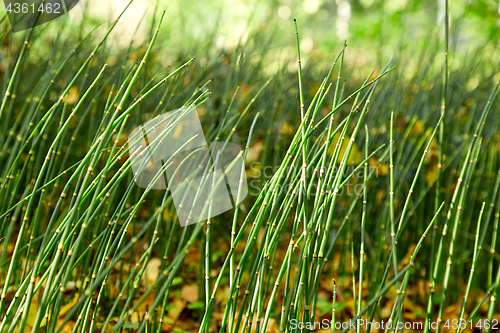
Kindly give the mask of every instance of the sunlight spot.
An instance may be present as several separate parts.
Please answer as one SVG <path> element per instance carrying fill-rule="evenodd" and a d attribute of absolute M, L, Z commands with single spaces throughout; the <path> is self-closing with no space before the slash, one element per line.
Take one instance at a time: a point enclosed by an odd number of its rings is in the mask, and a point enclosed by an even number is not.
<path fill-rule="evenodd" d="M 289 7 L 287 6 L 280 6 L 278 10 L 278 15 L 281 19 L 285 20 L 289 18 L 291 14 L 291 11 Z"/>

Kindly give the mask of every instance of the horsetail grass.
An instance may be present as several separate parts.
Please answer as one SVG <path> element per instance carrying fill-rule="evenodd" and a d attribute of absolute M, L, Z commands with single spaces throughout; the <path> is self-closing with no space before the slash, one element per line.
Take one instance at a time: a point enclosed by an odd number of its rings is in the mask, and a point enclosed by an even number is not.
<path fill-rule="evenodd" d="M 481 226 L 481 222 L 485 206 L 485 202 L 483 202 L 480 213 L 478 219 L 475 237 L 474 251 L 473 254 L 472 263 L 465 293 L 460 312 L 459 318 L 458 320 L 460 324 L 457 332 L 462 332 L 462 322 L 464 319 L 465 308 L 466 304 L 470 291 L 473 277 L 476 265 L 477 257 L 477 253 L 479 246 L 479 235 Z"/>
<path fill-rule="evenodd" d="M 96 40 L 97 28 L 79 37 L 47 37 L 51 43 L 42 44 L 38 29 L 30 29 L 21 41 L 4 34 L 6 51 L 18 56 L 8 58 L 7 70 L 2 71 L 1 135 L 0 242 L 0 332 L 182 331 L 219 332 L 313 331 L 317 326 L 293 327 L 292 322 L 314 323 L 331 317 L 332 332 L 341 323 L 362 318 L 370 323 L 367 332 L 380 320 L 388 320 L 396 326 L 410 320 L 404 315 L 410 301 L 425 309 L 424 331 L 429 331 L 431 320 L 446 321 L 448 304 L 460 302 L 456 315 L 461 319 L 482 315 L 491 321 L 498 310 L 496 299 L 500 279 L 497 246 L 500 175 L 491 180 L 489 174 L 500 169 L 496 156 L 498 120 L 491 116 L 499 89 L 498 85 L 492 90 L 491 59 L 476 58 L 465 65 L 469 72 L 454 70 L 450 60 L 449 4 L 446 0 L 445 65 L 435 71 L 433 59 L 439 50 L 424 50 L 416 74 L 405 73 L 405 53 L 396 54 L 382 70 L 364 70 L 367 76 L 361 80 L 352 69 L 346 42 L 320 77 L 301 48 L 297 20 L 294 25 L 297 64 L 266 70 L 274 49 L 255 36 L 239 44 L 232 53 L 213 49 L 211 43 L 189 55 L 161 57 L 165 12 L 152 19 L 148 42 L 116 51 L 107 45 L 123 11 Z M 238 169 L 239 187 L 230 189 L 235 204 L 229 212 L 180 228 L 174 200 L 175 190 L 154 188 L 155 181 L 163 179 L 174 158 L 165 158 L 145 189 L 134 184 L 138 174 L 148 167 L 144 162 L 134 174 L 132 163 L 142 151 L 132 149 L 135 138 L 127 135 L 136 127 L 158 115 L 177 108 L 196 109 L 207 140 L 226 146 L 244 136 L 238 158 L 248 161 Z M 154 148 L 179 134 L 167 128 L 148 144 Z M 465 89 L 469 74 L 480 75 L 481 84 L 472 91 Z M 416 298 L 417 284 L 428 281 L 431 287 Z M 202 178 L 215 188 L 225 185 L 214 176 Z M 49 59 L 30 50 L 48 48 Z M 218 168 L 219 158 L 216 154 L 214 168 L 205 167 L 206 174 Z M 200 148 L 196 148 L 184 157 L 185 164 Z M 246 181 L 249 196 L 241 202 Z M 468 296 L 485 293 L 480 301 Z M 442 107 L 441 115 L 427 111 Z M 383 311 L 392 297 L 389 314 Z M 468 278 L 464 289 L 461 283 L 463 274 Z M 226 172 L 236 165 L 233 160 L 226 168 Z M 439 215 L 447 205 L 447 216 Z M 212 204 L 203 207 L 211 213 Z"/>

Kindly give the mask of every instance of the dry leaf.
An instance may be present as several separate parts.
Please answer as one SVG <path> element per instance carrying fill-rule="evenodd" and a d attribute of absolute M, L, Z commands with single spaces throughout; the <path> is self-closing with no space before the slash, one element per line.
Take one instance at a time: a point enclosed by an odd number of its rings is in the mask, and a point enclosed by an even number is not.
<path fill-rule="evenodd" d="M 291 135 L 295 133 L 295 130 L 293 126 L 286 122 L 281 125 L 280 132 L 285 135 Z"/>
<path fill-rule="evenodd" d="M 401 269 L 409 263 L 410 259 L 413 254 L 414 251 L 416 247 L 416 244 L 411 244 L 413 245 L 410 245 L 407 252 L 405 256 L 399 263 L 399 265 L 400 269 Z"/>
<path fill-rule="evenodd" d="M 426 182 L 428 186 L 432 186 L 432 185 L 437 178 L 438 174 L 438 169 L 436 164 L 433 164 L 428 167 L 425 177 Z"/>
<path fill-rule="evenodd" d="M 347 161 L 347 165 L 358 165 L 361 161 L 361 153 L 358 148 L 355 142 L 353 142 L 350 154 Z M 348 146 L 351 139 L 349 136 L 345 136 L 343 141 L 340 143 L 341 145 L 340 153 L 337 162 L 341 162 L 346 152 Z M 333 156 L 335 149 L 337 144 L 341 138 L 340 131 L 334 137 L 328 150 L 329 156 Z"/>
<path fill-rule="evenodd" d="M 198 301 L 199 295 L 199 289 L 198 285 L 185 285 L 182 287 L 181 294 L 181 298 L 188 302 L 189 303 L 193 303 L 197 301 Z"/>
<path fill-rule="evenodd" d="M 248 164 L 255 161 L 259 159 L 263 150 L 263 146 L 264 148 L 262 141 L 258 141 L 255 143 L 248 149 L 246 159 L 246 164 Z"/>
<path fill-rule="evenodd" d="M 200 255 L 199 248 L 197 247 L 192 247 L 190 248 L 189 248 L 188 252 L 185 256 L 185 258 L 184 262 L 187 264 L 194 263 L 198 263 L 200 259 Z"/>
<path fill-rule="evenodd" d="M 172 308 L 169 310 L 167 315 L 169 319 L 173 320 L 174 322 L 177 320 L 184 309 L 186 305 L 186 301 L 182 299 L 177 299 L 172 303 L 168 305 L 172 305 Z"/>
<path fill-rule="evenodd" d="M 71 88 L 70 88 L 69 92 L 68 92 L 66 100 L 67 104 L 74 104 L 78 99 L 78 94 L 79 90 L 78 87 L 73 87 Z"/>
<path fill-rule="evenodd" d="M 145 282 L 146 286 L 150 286 L 155 283 L 160 273 L 160 269 L 161 261 L 159 258 L 152 258 L 148 263 L 146 267 L 146 271 L 144 276 L 143 277 L 143 282 Z"/>
<path fill-rule="evenodd" d="M 377 165 L 378 161 L 379 163 L 379 159 L 375 158 L 376 157 L 371 157 L 368 161 L 370 167 L 369 171 L 371 172 L 373 167 L 377 166 L 375 172 L 375 176 L 377 177 L 380 175 L 387 175 L 389 170 L 389 166 L 385 163 L 381 162 Z"/>
<path fill-rule="evenodd" d="M 436 139 L 434 139 L 431 143 L 428 151 L 425 157 L 426 164 L 427 163 L 434 161 L 437 161 L 438 157 L 439 150 L 439 146 Z"/>
<path fill-rule="evenodd" d="M 418 135 L 423 133 L 424 131 L 424 125 L 422 121 L 418 120 L 416 120 L 413 126 L 410 131 L 410 135 Z"/>

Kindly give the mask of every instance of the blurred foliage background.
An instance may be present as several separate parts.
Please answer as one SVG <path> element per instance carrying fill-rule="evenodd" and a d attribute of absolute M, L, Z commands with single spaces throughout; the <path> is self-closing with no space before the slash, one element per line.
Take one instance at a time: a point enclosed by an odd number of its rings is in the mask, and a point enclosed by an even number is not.
<path fill-rule="evenodd" d="M 132 39 L 138 46 L 150 37 L 150 18 L 156 10 L 166 10 L 166 16 L 158 41 L 168 42 L 163 45 L 164 58 L 168 59 L 180 52 L 190 54 L 217 49 L 232 52 L 238 44 L 244 44 L 255 36 L 270 41 L 269 58 L 276 60 L 266 62 L 269 72 L 275 72 L 282 64 L 295 57 L 293 18 L 297 19 L 301 33 L 301 49 L 303 61 L 329 59 L 338 52 L 346 39 L 349 45 L 348 52 L 355 56 L 346 58 L 347 63 L 375 68 L 386 62 L 393 54 L 405 51 L 416 53 L 432 44 L 439 47 L 443 38 L 435 45 L 436 37 L 444 36 L 444 1 L 428 0 L 419 1 L 411 0 L 257 0 L 240 1 L 236 0 L 210 1 L 186 0 L 180 1 L 145 0 L 133 2 L 114 32 L 115 42 L 125 48 Z M 467 55 L 477 49 L 487 47 L 492 51 L 498 40 L 498 30 L 500 26 L 500 2 L 491 0 L 457 0 L 450 3 L 450 43 L 454 57 Z M 84 17 L 84 26 L 93 27 L 107 19 L 111 20 L 126 6 L 128 0 L 87 0 L 82 2 L 65 18 L 71 24 L 79 27 Z M 69 29 L 64 32 L 55 29 L 55 25 L 49 25 L 44 28 L 55 34 L 74 34 L 74 29 Z M 1 7 L 0 14 L 4 14 L 5 8 Z"/>
<path fill-rule="evenodd" d="M 342 87 L 344 98 L 356 90 L 374 69 L 373 79 L 392 58 L 391 66 L 398 67 L 380 81 L 365 119 L 370 131 L 369 152 L 388 142 L 390 113 L 394 110 L 396 144 L 397 168 L 395 208 L 400 211 L 414 175 L 418 158 L 427 135 L 437 123 L 441 108 L 444 55 L 444 1 L 348 0 L 326 1 L 319 0 L 179 1 L 136 1 L 132 4 L 68 95 L 67 105 L 72 108 L 106 61 L 110 65 L 103 77 L 106 81 L 92 100 L 84 103 L 85 111 L 68 126 L 73 136 L 62 143 L 57 157 L 61 168 L 76 163 L 85 155 L 95 133 L 100 130 L 100 119 L 108 94 L 121 85 L 126 74 L 143 57 L 161 10 L 166 10 L 165 19 L 148 62 L 130 93 L 135 99 L 143 89 L 195 56 L 196 61 L 170 81 L 164 92 L 155 91 L 130 114 L 131 119 L 124 127 L 124 135 L 139 124 L 151 118 L 154 109 L 162 112 L 176 109 L 202 86 L 208 88 L 211 95 L 198 108 L 206 134 L 220 125 L 232 96 L 236 96 L 231 121 L 235 120 L 272 75 L 276 75 L 252 106 L 238 128 L 238 136 L 244 141 L 255 113 L 261 112 L 246 163 L 259 162 L 261 166 L 279 166 L 300 122 L 294 18 L 298 20 L 306 106 L 310 102 L 334 59 L 347 41 Z M 452 1 L 450 13 L 450 77 L 448 109 L 444 121 L 446 130 L 443 145 L 444 159 L 443 180 L 439 189 L 434 188 L 437 172 L 437 146 L 433 144 L 426 158 L 405 225 L 410 225 L 397 245 L 403 254 L 416 243 L 435 212 L 435 192 L 449 204 L 470 138 L 496 81 L 500 80 L 498 45 L 500 21 L 498 2 L 485 0 Z M 29 116 L 36 120 L 53 105 L 117 15 L 128 4 L 126 0 L 84 1 L 67 16 L 36 28 L 14 90 L 18 97 L 11 99 L 8 114 L 1 123 L 5 139 L 3 161 L 14 155 L 9 142 L 30 134 Z M 462 219 L 449 304 L 459 304 L 472 250 L 473 230 L 482 201 L 490 202 L 498 169 L 500 145 L 498 107 L 494 109 L 483 132 L 483 147 L 466 201 L 469 205 Z M 371 296 L 376 292 L 388 253 L 388 167 L 385 159 L 379 176 L 370 181 L 368 208 L 370 222 L 367 226 L 370 280 L 367 285 Z M 163 255 L 171 249 L 162 242 L 155 246 L 149 244 L 154 230 L 144 226 L 155 212 L 165 191 L 155 191 L 137 214 L 138 218 L 124 237 L 132 249 L 113 272 L 117 276 L 137 262 L 146 249 L 152 249 L 147 272 L 152 281 L 164 282 L 159 269 L 149 272 L 149 263 L 165 268 L 173 259 Z M 333 264 L 327 267 L 324 277 L 340 276 L 345 288 L 338 293 L 349 299 L 351 273 L 346 254 L 352 250 L 350 240 L 359 233 L 360 209 L 355 209 L 348 229 L 341 236 Z M 203 284 L 204 240 L 198 236 L 186 264 L 172 283 L 179 299 L 180 286 L 197 287 Z M 227 236 L 215 239 L 210 263 L 214 269 L 220 267 L 229 248 L 229 226 L 233 213 L 225 213 L 213 225 L 214 234 Z M 412 300 L 420 307 L 415 311 L 421 320 L 425 310 L 426 288 L 433 259 L 425 259 L 418 263 L 412 283 Z M 1 77 L 5 87 L 26 35 L 20 33 L 5 39 L 0 57 Z M 499 255 L 493 251 L 481 258 L 473 288 L 475 298 L 482 298 L 492 285 L 493 265 L 485 266 Z M 21 200 L 32 179 L 37 177 L 47 145 L 43 136 L 42 147 L 36 149 L 36 159 L 12 196 L 5 194 L 5 200 Z M 160 228 L 160 239 L 169 239 L 180 248 L 193 228 L 170 230 L 176 223 L 171 205 L 162 215 L 169 228 Z M 203 315 L 204 297 L 209 291 L 201 290 L 191 303 L 197 306 L 184 311 L 183 316 L 196 319 L 193 328 Z M 339 226 L 357 196 L 343 196 L 336 207 L 335 226 Z M 48 78 L 66 55 L 81 41 L 81 46 L 62 73 L 52 83 Z M 42 234 L 60 190 L 55 185 L 45 202 L 48 208 L 36 233 Z M 119 290 L 110 283 L 104 297 L 103 316 L 107 316 Z M 290 232 L 288 226 L 281 235 L 277 260 L 281 260 Z M 85 265 L 71 273 L 77 282 L 90 274 Z M 149 233 L 137 245 L 131 241 L 142 226 Z M 432 258 L 438 235 L 436 232 L 423 257 Z M 10 258 L 13 238 L 4 240 L 3 258 Z M 125 187 L 117 186 L 110 208 L 120 201 Z M 322 117 L 333 108 L 330 96 L 319 111 Z M 351 111 L 347 104 L 335 114 L 336 122 Z M 357 156 L 362 152 L 365 133 L 361 133 L 357 141 Z M 133 187 L 131 203 L 135 204 L 143 190 Z M 225 305 L 226 294 L 220 293 L 215 313 Z M 150 290 L 152 284 L 146 281 L 135 298 Z M 329 289 L 322 306 L 329 312 L 331 291 Z M 244 216 L 253 205 L 250 198 L 241 207 Z M 108 220 L 104 214 L 97 225 L 106 231 Z M 267 176 L 253 176 L 250 165 L 247 170 L 248 179 Z M 65 305 L 78 296 L 64 296 Z M 148 308 L 153 302 L 134 300 Z M 122 278 L 110 278 L 121 288 Z M 15 236 L 14 224 L 4 223 Z M 48 130 L 48 139 L 53 139 L 56 130 Z M 90 244 L 92 235 L 85 235 L 84 244 Z M 27 162 L 27 150 L 18 151 Z M 493 230 L 491 222 L 481 233 Z M 100 25 L 85 41 L 81 40 Z M 51 125 L 56 129 L 58 118 Z"/>
<path fill-rule="evenodd" d="M 430 42 L 429 37 L 435 34 L 443 35 L 444 1 L 426 0 L 422 1 L 406 0 L 337 0 L 333 1 L 317 0 L 261 0 L 239 1 L 235 0 L 215 1 L 161 1 L 157 3 L 150 1 L 142 1 L 135 4 L 122 24 L 133 30 L 134 24 L 126 20 L 135 16 L 135 22 L 141 20 L 143 15 L 150 15 L 156 5 L 161 9 L 166 9 L 166 24 L 162 28 L 169 39 L 170 46 L 182 49 L 200 47 L 200 41 L 205 41 L 227 51 L 234 49 L 238 43 L 245 43 L 252 34 L 262 34 L 268 39 L 272 38 L 272 44 L 276 53 L 290 53 L 294 58 L 293 32 L 292 19 L 297 19 L 301 32 L 301 50 L 306 57 L 315 55 L 319 57 L 331 56 L 333 52 L 337 53 L 345 39 L 349 42 L 349 52 L 356 52 L 358 64 L 380 65 L 380 61 L 403 46 L 423 47 Z M 452 1 L 450 7 L 452 43 L 461 52 L 467 52 L 472 47 L 482 47 L 488 42 L 498 40 L 497 30 L 500 26 L 499 2 L 491 0 L 463 1 Z M 114 1 L 84 2 L 88 7 L 92 17 L 102 16 L 121 9 L 127 2 L 126 0 Z M 146 30 L 148 20 L 143 20 L 142 28 Z M 130 36 L 124 34 L 119 37 L 126 41 Z M 74 19 L 79 16 L 75 12 Z"/>

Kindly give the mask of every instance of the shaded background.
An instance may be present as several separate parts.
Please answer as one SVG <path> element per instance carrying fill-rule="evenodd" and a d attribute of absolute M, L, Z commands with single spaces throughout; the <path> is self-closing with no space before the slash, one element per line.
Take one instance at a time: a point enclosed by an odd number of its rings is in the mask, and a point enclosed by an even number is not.
<path fill-rule="evenodd" d="M 132 39 L 138 45 L 149 38 L 150 18 L 154 11 L 166 10 L 165 22 L 160 35 L 160 41 L 168 39 L 165 51 L 167 58 L 169 52 L 199 50 L 208 43 L 230 52 L 240 43 L 244 43 L 256 33 L 263 38 L 272 40 L 272 58 L 283 60 L 295 57 L 293 18 L 298 20 L 301 36 L 301 49 L 305 63 L 311 57 L 324 58 L 338 52 L 344 41 L 348 41 L 349 51 L 357 56 L 346 60 L 359 65 L 378 66 L 403 46 L 422 47 L 431 42 L 430 36 L 443 36 L 444 1 L 426 0 L 422 1 L 406 0 L 297 0 L 201 1 L 189 0 L 184 1 L 144 0 L 134 1 L 113 33 L 117 44 L 127 46 Z M 461 54 L 498 39 L 497 31 L 500 26 L 499 1 L 487 0 L 465 1 L 460 0 L 451 2 L 451 44 L 455 51 Z M 106 20 L 112 20 L 126 5 L 128 0 L 82 0 L 66 19 L 72 24 L 79 26 L 82 19 L 91 27 Z M 0 15 L 6 9 L 1 6 Z M 55 27 L 45 27 L 49 30 Z"/>

